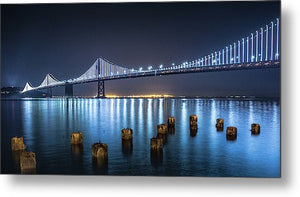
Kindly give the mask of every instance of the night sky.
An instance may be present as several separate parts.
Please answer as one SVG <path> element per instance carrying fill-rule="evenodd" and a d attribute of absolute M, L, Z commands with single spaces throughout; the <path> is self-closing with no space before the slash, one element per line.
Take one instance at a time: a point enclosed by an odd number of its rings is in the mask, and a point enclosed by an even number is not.
<path fill-rule="evenodd" d="M 208 2 L 186 3 L 142 3 L 56 4 L 41 5 L 37 4 L 25 5 L 1 5 L 1 86 L 24 86 L 28 80 L 35 86 L 39 85 L 47 73 L 51 73 L 57 78 L 61 80 L 77 77 L 86 71 L 98 57 L 103 57 L 118 65 L 130 68 L 147 67 L 151 65 L 156 68 L 161 64 L 167 66 L 197 59 L 211 53 L 248 35 L 257 29 L 280 17 L 280 1 L 257 2 Z M 218 96 L 239 95 L 280 96 L 280 69 L 262 69 L 264 70 L 238 71 L 188 74 L 109 81 L 105 82 L 106 94 L 128 95 L 149 94 L 167 94 L 193 96 Z M 97 87 L 96 83 L 80 85 L 74 85 L 74 91 L 75 95 L 96 95 Z M 54 94 L 58 95 L 64 93 L 64 87 L 54 88 Z"/>

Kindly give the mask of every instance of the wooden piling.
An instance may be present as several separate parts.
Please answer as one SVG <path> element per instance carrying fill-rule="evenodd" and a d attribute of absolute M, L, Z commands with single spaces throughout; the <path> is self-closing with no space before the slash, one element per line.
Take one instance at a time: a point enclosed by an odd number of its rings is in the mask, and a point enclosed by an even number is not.
<path fill-rule="evenodd" d="M 36 157 L 35 153 L 31 152 L 27 152 L 25 151 L 21 153 L 20 158 L 20 164 L 21 172 L 24 171 L 34 169 L 36 169 Z"/>
<path fill-rule="evenodd" d="M 98 158 L 107 158 L 108 154 L 108 148 L 107 144 L 103 143 L 94 143 L 92 146 L 92 156 Z"/>
<path fill-rule="evenodd" d="M 197 128 L 190 128 L 190 135 L 191 137 L 195 137 L 197 134 Z"/>
<path fill-rule="evenodd" d="M 261 134 L 260 133 L 260 125 L 256 123 L 252 123 L 254 124 L 251 124 L 251 133 L 255 135 Z"/>
<path fill-rule="evenodd" d="M 197 124 L 197 115 L 190 115 L 190 121 L 189 119 L 190 126 L 190 130 L 197 130 L 198 129 Z"/>
<path fill-rule="evenodd" d="M 175 126 L 175 117 L 169 117 L 168 120 L 168 124 L 167 122 L 168 128 L 174 128 Z"/>
<path fill-rule="evenodd" d="M 93 166 L 97 168 L 97 171 L 99 171 L 101 175 L 102 174 L 107 174 L 108 166 L 108 148 L 107 144 L 103 143 L 94 143 L 92 146 L 92 162 Z"/>
<path fill-rule="evenodd" d="M 216 125 L 217 131 L 223 131 L 224 123 L 224 119 L 218 118 L 217 121 Z"/>
<path fill-rule="evenodd" d="M 81 132 L 74 132 L 72 133 L 71 134 L 71 144 L 82 144 L 83 142 L 83 133 Z"/>
<path fill-rule="evenodd" d="M 131 128 L 125 128 L 121 130 L 122 136 L 122 140 L 132 140 L 132 138 L 133 132 Z"/>
<path fill-rule="evenodd" d="M 159 124 L 161 125 L 157 125 L 157 133 L 163 134 L 167 134 L 167 132 L 168 128 L 166 124 Z"/>
<path fill-rule="evenodd" d="M 237 137 L 237 128 L 235 127 L 227 127 L 226 134 L 227 141 L 228 140 L 235 140 Z"/>
<path fill-rule="evenodd" d="M 154 137 L 153 138 L 152 137 L 150 141 L 151 149 L 152 150 L 161 150 L 163 147 L 163 139 Z"/>
<path fill-rule="evenodd" d="M 15 137 L 11 138 L 11 148 L 13 151 L 24 150 L 26 149 L 26 144 L 25 146 L 23 136 L 19 138 L 17 137 Z"/>

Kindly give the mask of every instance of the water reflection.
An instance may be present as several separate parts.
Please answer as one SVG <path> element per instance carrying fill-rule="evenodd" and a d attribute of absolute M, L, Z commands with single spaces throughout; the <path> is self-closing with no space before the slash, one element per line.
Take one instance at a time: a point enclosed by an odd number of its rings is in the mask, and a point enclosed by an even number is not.
<path fill-rule="evenodd" d="M 36 174 L 37 172 L 35 168 L 33 169 L 25 169 L 21 170 L 21 174 Z"/>
<path fill-rule="evenodd" d="M 176 134 L 175 133 L 175 127 L 168 127 L 168 133 L 172 135 Z"/>
<path fill-rule="evenodd" d="M 93 174 L 103 175 L 107 175 L 108 173 L 108 158 L 106 157 L 103 158 L 99 157 L 92 157 Z"/>
<path fill-rule="evenodd" d="M 125 156 L 130 156 L 132 153 L 133 149 L 133 145 L 132 140 L 122 140 L 122 151 Z"/>
<path fill-rule="evenodd" d="M 168 140 L 168 138 L 167 134 L 157 133 L 157 136 L 156 137 L 163 140 L 163 144 L 166 145 Z"/>
<path fill-rule="evenodd" d="M 162 165 L 163 161 L 163 150 L 151 150 L 150 155 L 151 161 L 151 165 L 156 168 Z"/>
<path fill-rule="evenodd" d="M 72 156 L 72 160 L 75 162 L 79 162 L 83 160 L 83 145 L 81 144 L 72 144 L 71 147 Z"/>
<path fill-rule="evenodd" d="M 280 105 L 278 101 L 262 101 L 258 100 L 246 101 L 207 99 L 175 99 L 170 99 L 48 99 L 17 101 L 13 105 L 9 101 L 1 103 L 1 110 L 7 114 L 13 111 L 14 116 L 2 116 L 1 120 L 5 125 L 1 128 L 3 135 L 1 139 L 3 152 L 2 157 L 2 167 L 4 172 L 20 173 L 18 154 L 10 151 L 10 138 L 14 136 L 24 136 L 25 143 L 29 151 L 37 152 L 38 173 L 76 174 L 147 175 L 177 175 L 200 176 L 259 176 L 276 177 L 280 175 Z M 90 146 L 99 140 L 109 145 L 109 160 L 92 158 Z M 216 118 L 224 118 L 224 131 L 229 126 L 235 126 L 238 130 L 238 138 L 226 137 L 226 132 L 216 132 Z M 168 116 L 175 116 L 175 128 L 168 128 L 168 135 L 157 135 L 157 124 L 167 123 Z M 84 141 L 83 146 L 70 146 L 70 132 L 82 131 L 84 135 Z M 149 142 L 153 136 L 163 139 L 163 150 L 159 152 L 151 152 Z M 129 142 L 122 142 L 120 130 L 127 127 L 133 128 L 133 140 Z M 190 130 L 189 119 L 190 114 L 196 114 L 198 118 L 198 130 Z M 261 124 L 261 133 L 257 136 L 251 136 L 251 124 L 255 122 Z"/>

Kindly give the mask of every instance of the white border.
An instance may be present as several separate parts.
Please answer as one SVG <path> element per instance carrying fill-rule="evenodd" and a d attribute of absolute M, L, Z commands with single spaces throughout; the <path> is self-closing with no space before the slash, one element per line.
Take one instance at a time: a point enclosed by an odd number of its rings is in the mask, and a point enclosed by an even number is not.
<path fill-rule="evenodd" d="M 282 113 L 281 116 L 282 120 L 281 125 L 282 142 L 281 146 L 282 154 L 282 179 L 276 179 L 236 178 L 190 178 L 152 177 L 87 176 L 22 176 L 0 175 L 0 188 L 1 196 L 40 196 L 70 196 L 74 197 L 79 196 L 109 196 L 113 195 L 124 196 L 182 196 L 186 197 L 189 196 L 239 196 L 300 196 L 299 167 L 300 169 L 300 149 L 299 145 L 300 135 L 299 123 L 300 101 L 300 75 L 299 71 L 300 67 L 298 58 L 300 57 L 299 43 L 300 31 L 300 0 L 282 0 L 282 14 L 281 18 L 282 24 L 282 58 L 281 83 L 282 81 L 281 96 L 282 101 L 281 106 Z M 0 0 L 0 3 L 41 3 L 41 1 L 28 1 Z M 80 2 L 75 0 L 68 1 L 66 0 L 58 1 L 50 0 L 46 2 Z M 94 1 L 79 1 L 82 2 L 96 2 Z"/>

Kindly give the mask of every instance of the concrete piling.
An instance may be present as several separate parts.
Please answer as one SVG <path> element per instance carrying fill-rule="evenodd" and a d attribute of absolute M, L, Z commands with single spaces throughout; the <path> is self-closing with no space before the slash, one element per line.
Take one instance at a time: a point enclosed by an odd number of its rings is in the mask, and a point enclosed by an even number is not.
<path fill-rule="evenodd" d="M 218 118 L 217 121 L 216 125 L 217 131 L 223 131 L 224 123 L 224 119 Z"/>
<path fill-rule="evenodd" d="M 252 123 L 254 124 L 251 124 L 251 133 L 254 135 L 260 134 L 260 125 L 256 123 Z"/>
<path fill-rule="evenodd" d="M 151 150 L 158 150 L 156 151 L 162 150 L 163 146 L 163 139 L 154 137 L 152 139 L 151 137 L 150 144 L 151 146 Z"/>
<path fill-rule="evenodd" d="M 197 124 L 197 115 L 190 115 L 190 121 L 189 119 L 190 125 L 190 130 L 197 130 L 198 129 Z"/>
<path fill-rule="evenodd" d="M 13 151 L 24 150 L 26 149 L 26 144 L 25 146 L 23 137 L 17 138 L 19 137 L 15 137 L 11 138 L 11 148 Z"/>
<path fill-rule="evenodd" d="M 237 128 L 235 127 L 227 127 L 226 134 L 226 139 L 229 140 L 235 140 L 237 137 Z"/>
<path fill-rule="evenodd" d="M 82 144 L 83 142 L 83 133 L 81 132 L 74 132 L 72 133 L 71 134 L 71 144 Z"/>
<path fill-rule="evenodd" d="M 125 128 L 121 130 L 122 138 L 122 140 L 132 140 L 133 132 L 131 128 Z"/>
<path fill-rule="evenodd" d="M 36 169 L 36 157 L 35 153 L 31 152 L 27 152 L 25 151 L 20 154 L 20 163 L 21 173 L 31 172 Z"/>
<path fill-rule="evenodd" d="M 159 124 L 161 125 L 157 125 L 157 133 L 163 134 L 167 134 L 168 129 L 167 124 Z"/>

